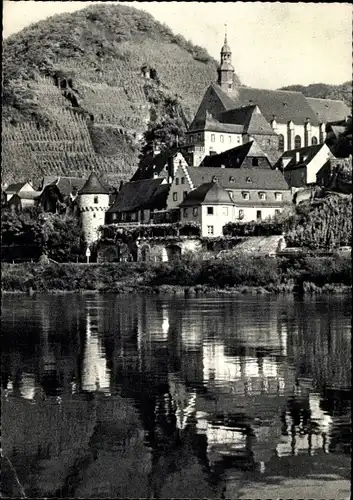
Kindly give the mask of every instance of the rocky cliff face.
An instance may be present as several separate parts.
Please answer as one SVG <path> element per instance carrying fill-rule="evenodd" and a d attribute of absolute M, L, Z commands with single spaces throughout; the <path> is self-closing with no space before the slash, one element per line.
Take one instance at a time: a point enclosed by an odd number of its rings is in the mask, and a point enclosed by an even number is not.
<path fill-rule="evenodd" d="M 137 165 L 142 135 L 151 121 L 157 121 L 169 116 L 181 118 L 186 127 L 194 112 L 206 87 L 215 79 L 217 63 L 202 48 L 193 45 L 158 22 L 149 14 L 125 5 L 94 5 L 75 13 L 56 16 L 29 27 L 4 42 L 3 136 L 3 182 L 26 179 L 36 182 L 45 174 L 82 175 L 93 169 L 101 173 L 114 174 L 120 179 L 129 179 Z"/>

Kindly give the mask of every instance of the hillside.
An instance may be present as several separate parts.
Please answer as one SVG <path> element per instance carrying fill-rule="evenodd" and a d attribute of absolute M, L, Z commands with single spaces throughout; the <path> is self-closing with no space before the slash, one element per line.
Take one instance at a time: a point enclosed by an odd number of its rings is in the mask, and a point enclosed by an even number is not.
<path fill-rule="evenodd" d="M 282 88 L 278 90 L 285 90 L 302 92 L 306 97 L 321 98 L 340 100 L 344 101 L 350 109 L 352 106 L 352 82 L 349 81 L 339 85 L 330 85 L 322 83 L 312 84 L 307 86 L 297 85 L 292 85 Z"/>
<path fill-rule="evenodd" d="M 142 135 L 151 120 L 159 121 L 167 116 L 177 118 L 187 125 L 193 114 L 206 87 L 215 79 L 217 63 L 205 50 L 186 41 L 183 37 L 173 34 L 169 28 L 159 23 L 148 13 L 123 5 L 100 4 L 69 14 L 59 15 L 33 25 L 5 40 L 3 48 L 3 82 L 2 182 L 30 179 L 36 184 L 45 174 L 80 175 L 92 169 L 123 179 L 129 178 L 137 166 Z"/>

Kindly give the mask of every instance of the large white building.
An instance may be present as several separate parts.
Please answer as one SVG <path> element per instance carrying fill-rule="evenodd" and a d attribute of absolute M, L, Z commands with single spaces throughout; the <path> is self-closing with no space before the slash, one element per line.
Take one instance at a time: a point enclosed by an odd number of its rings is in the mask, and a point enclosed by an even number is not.
<path fill-rule="evenodd" d="M 307 98 L 300 92 L 280 90 L 256 89 L 234 84 L 234 69 L 231 63 L 231 51 L 226 38 L 221 51 L 221 61 L 218 71 L 218 78 L 217 83 L 213 83 L 208 87 L 187 133 L 187 146 L 194 166 L 198 166 L 205 155 L 216 154 L 237 146 L 254 138 L 265 152 L 281 152 L 307 146 L 323 143 L 325 139 L 325 128 L 327 123 L 344 119 L 350 115 L 350 111 L 343 101 L 326 99 Z"/>

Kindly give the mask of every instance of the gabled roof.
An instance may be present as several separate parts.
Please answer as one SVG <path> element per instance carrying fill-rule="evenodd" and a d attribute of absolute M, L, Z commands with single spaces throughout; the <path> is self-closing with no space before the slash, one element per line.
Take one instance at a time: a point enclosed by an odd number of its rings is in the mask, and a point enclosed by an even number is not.
<path fill-rule="evenodd" d="M 223 165 L 227 168 L 240 168 L 246 158 L 264 158 L 268 159 L 267 155 L 262 150 L 256 141 L 252 140 L 244 144 L 228 150 L 219 154 L 215 155 L 209 155 L 204 158 L 200 166 L 205 167 L 220 167 Z M 269 167 L 271 166 L 269 161 Z"/>
<path fill-rule="evenodd" d="M 179 207 L 183 207 L 192 206 L 196 204 L 230 204 L 234 205 L 234 203 L 231 199 L 229 192 L 224 189 L 218 182 L 208 182 L 201 185 L 194 190 L 190 191 Z"/>
<path fill-rule="evenodd" d="M 301 92 L 296 92 L 279 90 L 257 89 L 246 87 L 236 86 L 229 93 L 224 91 L 217 85 L 213 84 L 217 89 L 217 95 L 222 97 L 222 101 L 226 110 L 237 108 L 251 104 L 256 104 L 260 109 L 265 119 L 269 122 L 275 117 L 278 123 L 287 123 L 291 120 L 296 124 L 304 124 L 308 117 L 313 125 L 319 125 L 318 119 L 312 108 L 304 96 Z"/>
<path fill-rule="evenodd" d="M 220 114 L 219 119 L 222 122 L 229 124 L 235 124 L 242 125 L 244 129 L 244 133 L 251 134 L 256 134 L 277 135 L 272 128 L 261 112 L 259 107 L 256 105 L 248 105 L 250 106 L 245 106 L 226 111 Z"/>
<path fill-rule="evenodd" d="M 156 179 L 147 179 L 138 181 L 128 182 L 123 185 L 116 197 L 114 204 L 108 210 L 109 213 L 134 211 L 147 208 L 151 208 L 160 209 L 165 208 L 170 185 L 166 184 L 164 178 L 158 178 Z"/>
<path fill-rule="evenodd" d="M 175 147 L 161 152 L 155 155 L 151 154 L 145 156 L 141 162 L 139 168 L 135 172 L 130 181 L 136 181 L 146 179 L 152 179 L 154 175 L 162 176 L 161 174 L 165 172 L 166 174 L 165 168 L 173 159 L 178 153 L 182 154 L 181 149 Z"/>
<path fill-rule="evenodd" d="M 301 159 L 300 162 L 300 166 L 307 165 L 316 155 L 323 147 L 328 147 L 324 144 L 320 144 L 316 145 L 308 146 L 299 148 L 284 152 L 278 162 L 278 165 L 280 165 L 283 159 L 290 159 L 290 161 L 286 164 L 285 169 L 293 168 L 298 166 L 296 159 L 298 152 Z M 304 162 L 303 158 L 306 158 Z"/>
<path fill-rule="evenodd" d="M 17 193 L 29 182 L 22 182 L 18 183 L 13 183 L 11 184 L 4 190 L 6 194 L 11 193 Z"/>
<path fill-rule="evenodd" d="M 311 98 L 307 97 L 307 100 L 310 106 L 317 117 L 320 123 L 324 123 L 342 120 L 351 114 L 351 111 L 348 107 L 344 102 L 340 100 L 336 100 L 315 98 Z"/>
<path fill-rule="evenodd" d="M 245 189 L 250 190 L 254 189 L 289 190 L 288 185 L 283 175 L 279 170 L 265 169 L 256 167 L 254 168 L 230 168 L 208 167 L 186 167 L 193 185 L 197 187 L 202 184 L 211 182 L 216 178 L 220 185 L 227 189 Z"/>
<path fill-rule="evenodd" d="M 102 185 L 96 174 L 92 172 L 83 187 L 80 189 L 79 194 L 109 194 L 108 189 Z"/>
<path fill-rule="evenodd" d="M 206 112 L 207 112 L 216 118 L 222 112 L 233 107 L 234 107 L 233 102 L 225 92 L 221 91 L 221 88 L 217 85 L 213 83 L 207 89 L 198 109 L 190 126 L 188 130 L 190 132 L 199 130 L 203 130 L 204 124 L 205 126 Z"/>

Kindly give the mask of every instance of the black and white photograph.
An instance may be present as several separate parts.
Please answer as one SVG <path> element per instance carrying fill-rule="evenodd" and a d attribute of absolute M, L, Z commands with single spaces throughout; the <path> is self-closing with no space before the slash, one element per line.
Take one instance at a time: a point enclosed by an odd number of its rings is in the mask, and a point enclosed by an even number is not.
<path fill-rule="evenodd" d="M 352 183 L 352 3 L 339 2 L 59 1 L 3 0 L 1 182 L 1 498 L 90 499 L 350 500 L 351 494 Z"/>

